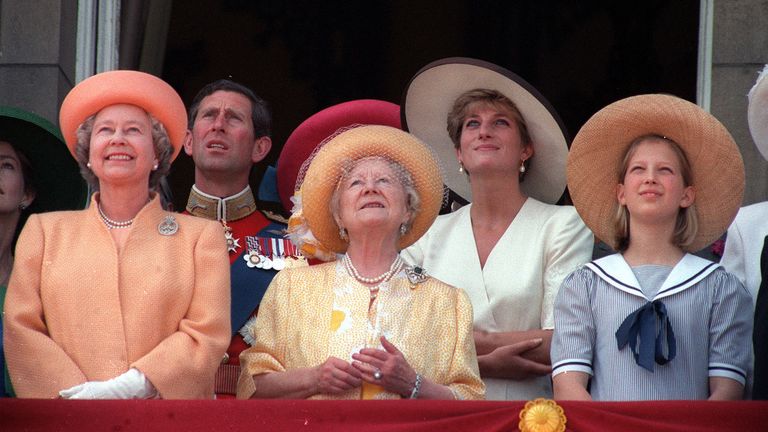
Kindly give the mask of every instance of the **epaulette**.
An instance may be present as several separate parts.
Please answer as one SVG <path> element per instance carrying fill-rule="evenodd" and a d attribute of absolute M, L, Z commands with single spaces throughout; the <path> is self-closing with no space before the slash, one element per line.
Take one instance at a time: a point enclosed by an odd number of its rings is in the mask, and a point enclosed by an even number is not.
<path fill-rule="evenodd" d="M 287 226 L 288 218 L 278 213 L 272 211 L 268 209 L 259 208 L 259 210 L 269 221 L 280 223 Z"/>

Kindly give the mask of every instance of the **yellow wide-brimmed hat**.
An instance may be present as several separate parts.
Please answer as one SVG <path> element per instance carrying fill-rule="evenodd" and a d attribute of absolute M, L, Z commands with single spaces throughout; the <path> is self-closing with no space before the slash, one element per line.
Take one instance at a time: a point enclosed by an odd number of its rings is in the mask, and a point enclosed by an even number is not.
<path fill-rule="evenodd" d="M 429 148 L 415 136 L 396 128 L 378 125 L 365 125 L 342 131 L 330 139 L 306 162 L 307 166 L 304 176 L 297 181 L 300 188 L 303 217 L 312 233 L 325 248 L 336 253 L 344 253 L 348 245 L 339 235 L 339 230 L 329 207 L 331 198 L 348 162 L 367 157 L 383 157 L 399 163 L 410 173 L 420 200 L 420 206 L 409 231 L 398 240 L 398 248 L 403 249 L 412 244 L 425 233 L 439 213 L 444 197 L 442 176 L 439 164 Z"/>
<path fill-rule="evenodd" d="M 679 144 L 691 165 L 698 225 L 698 231 L 693 242 L 686 247 L 686 251 L 697 251 L 719 238 L 731 223 L 741 205 L 745 182 L 743 161 L 737 146 L 727 129 L 713 116 L 694 104 L 675 96 L 660 94 L 650 94 L 630 97 L 613 103 L 600 110 L 587 121 L 574 138 L 568 158 L 567 170 L 568 186 L 574 205 L 582 219 L 598 238 L 615 248 L 616 228 L 613 222 L 617 207 L 616 187 L 623 157 L 631 143 L 640 136 L 655 135 L 665 137 Z"/>
<path fill-rule="evenodd" d="M 90 116 L 111 105 L 120 104 L 128 104 L 140 107 L 160 121 L 166 129 L 173 149 L 172 160 L 178 155 L 182 146 L 187 126 L 187 114 L 184 104 L 177 92 L 168 84 L 160 78 L 143 72 L 127 70 L 119 70 L 96 74 L 80 82 L 68 93 L 61 106 L 59 117 L 61 130 L 70 152 L 74 157 L 77 140 L 77 128 Z"/>

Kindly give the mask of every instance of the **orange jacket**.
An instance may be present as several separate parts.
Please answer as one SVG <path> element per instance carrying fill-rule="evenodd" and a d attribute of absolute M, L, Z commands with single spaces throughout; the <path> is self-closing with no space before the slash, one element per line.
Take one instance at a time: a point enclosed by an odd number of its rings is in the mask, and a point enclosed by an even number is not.
<path fill-rule="evenodd" d="M 158 225 L 167 215 L 156 197 L 138 213 L 123 248 L 119 253 L 93 202 L 87 210 L 32 215 L 20 235 L 5 304 L 4 331 L 6 358 L 14 388 L 20 398 L 55 398 L 61 390 L 86 381 L 110 379 L 134 367 L 143 372 L 163 398 L 212 398 L 214 374 L 230 339 L 230 291 L 229 265 L 222 226 L 215 222 L 173 213 L 179 230 L 169 237 L 159 234 Z"/>

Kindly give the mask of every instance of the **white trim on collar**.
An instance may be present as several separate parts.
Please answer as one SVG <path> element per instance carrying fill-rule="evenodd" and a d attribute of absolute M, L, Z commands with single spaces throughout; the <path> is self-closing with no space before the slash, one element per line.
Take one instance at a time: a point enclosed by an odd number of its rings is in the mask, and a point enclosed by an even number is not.
<path fill-rule="evenodd" d="M 720 266 L 719 264 L 690 254 L 685 254 L 683 258 L 677 263 L 663 283 L 658 292 L 652 300 L 656 300 L 676 294 L 696 284 Z M 621 254 L 616 253 L 586 264 L 596 275 L 612 286 L 631 295 L 646 298 L 631 268 Z"/>

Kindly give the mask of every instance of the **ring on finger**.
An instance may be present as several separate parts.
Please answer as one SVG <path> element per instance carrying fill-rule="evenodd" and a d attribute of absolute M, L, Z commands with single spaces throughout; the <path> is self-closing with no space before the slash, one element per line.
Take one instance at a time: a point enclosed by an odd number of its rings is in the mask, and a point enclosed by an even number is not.
<path fill-rule="evenodd" d="M 380 369 L 376 369 L 373 375 L 373 376 L 375 380 L 380 380 L 382 377 L 383 376 Z"/>

